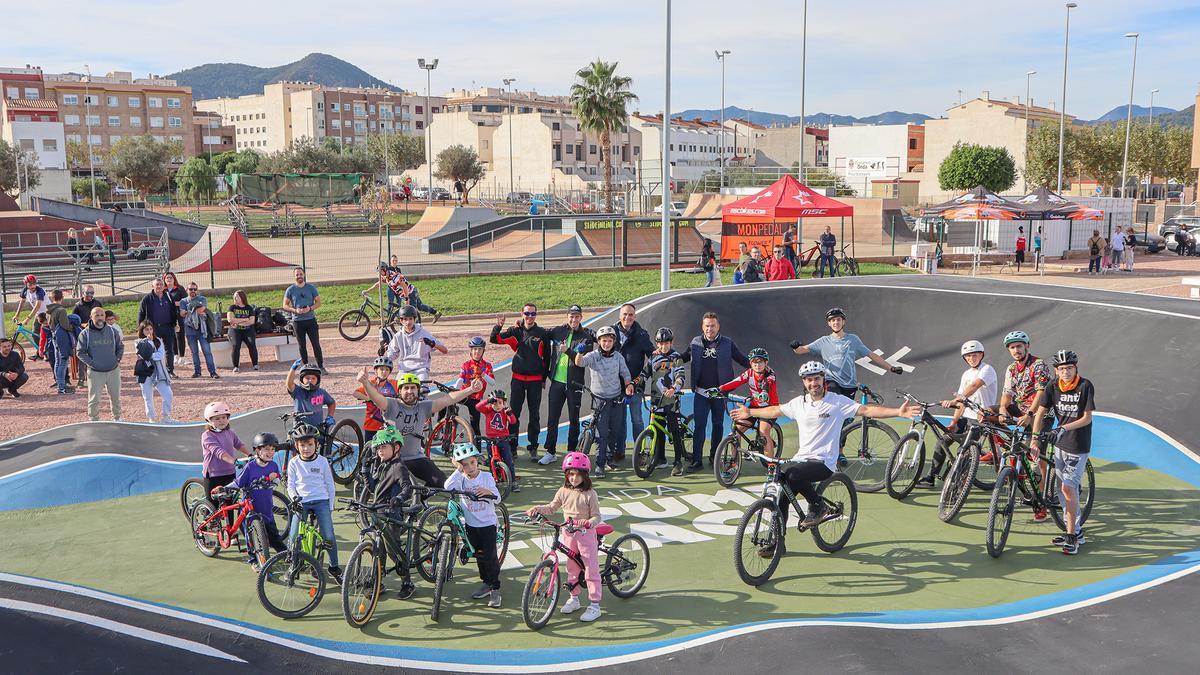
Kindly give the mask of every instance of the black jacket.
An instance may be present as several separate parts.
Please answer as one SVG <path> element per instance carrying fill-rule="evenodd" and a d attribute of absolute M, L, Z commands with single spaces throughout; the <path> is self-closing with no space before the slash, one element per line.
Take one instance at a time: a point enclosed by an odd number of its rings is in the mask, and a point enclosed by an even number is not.
<path fill-rule="evenodd" d="M 554 350 L 550 370 L 551 378 L 560 356 L 565 353 L 568 357 L 567 383 L 572 384 L 584 384 L 585 368 L 574 364 L 574 347 L 581 343 L 588 345 L 588 352 L 595 346 L 595 333 L 582 325 L 576 330 L 572 332 L 568 324 L 564 324 L 551 329 L 551 339 L 554 344 Z M 573 338 L 569 341 L 573 344 L 568 345 L 568 336 Z"/>
<path fill-rule="evenodd" d="M 550 371 L 552 348 L 550 331 L 536 324 L 532 329 L 526 329 L 523 322 L 519 322 L 515 325 L 503 330 L 498 326 L 493 326 L 490 336 L 490 343 L 507 345 L 515 351 L 512 361 L 512 369 L 513 379 L 527 382 L 544 380 Z"/>
<path fill-rule="evenodd" d="M 619 322 L 612 325 L 618 334 L 619 351 L 624 358 L 630 373 L 636 378 L 643 368 L 647 359 L 654 351 L 655 347 L 648 332 L 635 321 L 627 335 Z M 641 392 L 643 383 L 635 384 L 635 389 Z M 624 336 L 624 341 L 620 340 Z"/>
<path fill-rule="evenodd" d="M 14 372 L 19 376 L 25 372 L 25 368 L 18 352 L 14 349 L 7 357 L 0 357 L 0 374 L 4 374 Z"/>
<path fill-rule="evenodd" d="M 373 503 L 386 503 L 395 499 L 407 500 L 412 492 L 413 483 L 410 472 L 398 456 L 394 459 L 380 466 L 377 473 L 378 481 L 375 486 Z"/>
<path fill-rule="evenodd" d="M 138 313 L 138 323 L 140 324 L 142 321 L 151 320 L 151 304 L 154 297 L 154 292 L 145 294 L 140 302 Z M 171 302 L 170 313 L 170 321 L 166 324 L 157 324 L 160 325 L 170 325 L 173 331 L 180 322 L 180 317 L 177 315 L 179 310 L 169 292 L 164 291 L 164 297 Z"/>

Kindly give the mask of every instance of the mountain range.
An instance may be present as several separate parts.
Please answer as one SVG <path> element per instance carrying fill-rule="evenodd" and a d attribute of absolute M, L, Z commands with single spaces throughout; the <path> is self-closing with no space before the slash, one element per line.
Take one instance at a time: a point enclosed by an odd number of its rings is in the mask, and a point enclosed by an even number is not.
<path fill-rule="evenodd" d="M 375 77 L 350 63 L 324 53 L 311 53 L 299 60 L 285 65 L 265 68 L 235 63 L 210 63 L 187 69 L 167 76 L 182 85 L 192 87 L 193 96 L 195 100 L 223 97 L 235 97 L 250 94 L 261 94 L 265 85 L 285 80 L 310 81 L 328 86 L 365 87 L 377 86 L 395 90 L 399 88 Z"/>
<path fill-rule="evenodd" d="M 919 113 L 908 113 L 896 111 L 886 112 L 860 118 L 848 115 L 821 112 L 806 114 L 807 123 L 821 125 L 884 124 L 921 123 L 933 117 Z M 736 106 L 726 106 L 725 111 L 725 119 L 739 118 L 765 126 L 798 124 L 800 116 L 791 116 L 775 113 L 743 109 Z M 687 109 L 674 115 L 689 120 L 697 118 L 707 121 L 720 121 L 720 109 Z"/>

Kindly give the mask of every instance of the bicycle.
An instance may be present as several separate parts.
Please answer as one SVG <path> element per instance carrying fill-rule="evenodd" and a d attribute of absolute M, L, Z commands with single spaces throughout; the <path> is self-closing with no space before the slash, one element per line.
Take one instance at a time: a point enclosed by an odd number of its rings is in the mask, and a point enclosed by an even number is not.
<path fill-rule="evenodd" d="M 39 347 L 39 340 L 36 334 L 21 323 L 15 323 L 12 338 L 13 349 L 17 352 L 22 362 L 28 359 L 33 361 L 45 359 L 46 358 Z M 21 338 L 27 341 L 32 350 L 32 356 L 28 357 L 25 349 L 21 344 Z"/>
<path fill-rule="evenodd" d="M 846 255 L 846 251 L 850 248 L 851 244 L 844 244 L 835 257 L 837 268 L 837 274 L 840 276 L 859 276 L 859 263 L 852 257 Z"/>
<path fill-rule="evenodd" d="M 886 466 L 885 481 L 887 492 L 893 499 L 902 500 L 911 493 L 920 477 L 924 466 L 926 434 L 931 430 L 939 448 L 952 461 L 942 466 L 950 466 L 958 457 L 950 455 L 952 446 L 960 442 L 960 438 L 933 416 L 929 410 L 939 404 L 923 401 L 905 391 L 897 390 L 901 397 L 916 404 L 920 409 L 920 415 L 912 420 L 908 432 L 897 441 Z"/>
<path fill-rule="evenodd" d="M 979 477 L 982 467 L 992 467 L 987 470 L 990 475 L 995 476 L 995 467 L 999 465 L 1001 454 L 998 448 L 1005 442 L 996 434 L 989 431 L 987 424 L 982 421 L 995 417 L 991 411 L 969 400 L 963 400 L 961 404 L 977 413 L 977 419 L 963 418 L 967 424 L 957 456 L 953 456 L 948 447 L 944 448 L 947 458 L 952 458 L 943 472 L 943 486 L 939 497 L 938 516 L 944 522 L 949 522 L 956 516 L 963 506 L 972 486 L 988 491 L 994 488 L 995 481 Z M 983 451 L 984 443 L 988 443 L 991 448 L 991 454 L 985 463 Z"/>
<path fill-rule="evenodd" d="M 753 419 L 750 424 L 743 426 L 735 422 L 730 431 L 718 444 L 710 460 L 716 480 L 723 487 L 731 487 L 740 475 L 742 466 L 742 459 L 746 458 L 745 451 L 751 451 L 765 454 L 767 437 L 762 436 L 759 427 L 759 422 L 768 422 L 771 428 L 770 437 L 774 443 L 774 452 L 776 457 L 780 457 L 783 451 L 783 437 L 782 430 L 776 420 L 767 420 Z M 729 402 L 747 405 L 751 402 L 751 398 L 717 392 L 710 392 L 709 397 L 724 398 Z"/>
<path fill-rule="evenodd" d="M 782 464 L 798 463 L 769 457 L 760 453 L 744 450 L 744 454 L 767 464 L 767 475 L 760 499 L 748 507 L 736 528 L 734 544 L 734 564 L 740 579 L 746 584 L 757 587 L 766 582 L 777 568 L 785 549 L 784 509 L 791 507 L 797 515 L 802 513 L 796 494 L 783 478 Z M 816 489 L 825 513 L 816 524 L 806 528 L 801 520 L 797 525 L 798 532 L 810 531 L 818 548 L 828 553 L 835 553 L 845 546 L 853 532 L 857 519 L 857 492 L 852 481 L 844 473 L 836 472 L 820 482 Z"/>
<path fill-rule="evenodd" d="M 512 442 L 514 454 L 516 447 L 516 436 L 511 435 L 504 438 L 493 439 L 486 436 L 480 439 L 480 449 L 483 458 L 487 458 L 487 468 L 491 473 L 499 491 L 501 501 L 507 499 L 511 493 L 515 482 L 515 477 L 510 474 L 508 466 L 504 461 L 499 448 L 499 442 L 504 441 Z"/>
<path fill-rule="evenodd" d="M 351 484 L 357 472 L 361 457 L 367 453 L 359 451 L 365 448 L 363 433 L 357 422 L 349 418 L 338 421 L 330 430 L 324 423 L 314 425 L 320 434 L 318 441 L 318 452 L 329 461 L 335 483 L 344 486 Z M 305 419 L 317 413 L 309 412 L 291 411 L 277 417 L 285 423 L 285 432 L 287 436 Z M 295 450 L 294 445 L 290 443 L 283 444 L 285 451 L 283 469 L 285 473 Z"/>
<path fill-rule="evenodd" d="M 371 332 L 372 316 L 378 318 L 382 316 L 381 307 L 368 296 L 364 294 L 362 304 L 356 309 L 346 310 L 339 319 L 338 329 L 343 338 L 349 341 L 358 341 L 363 339 Z M 382 325 L 388 326 L 395 322 L 400 310 L 398 307 L 393 307 Z"/>
<path fill-rule="evenodd" d="M 838 461 L 839 470 L 850 478 L 858 492 L 872 493 L 884 488 L 886 477 L 886 461 L 899 438 L 898 434 L 891 426 L 872 418 L 860 417 L 855 420 L 846 422 L 841 430 L 840 443 L 843 452 Z M 872 391 L 865 385 L 860 384 L 858 402 L 862 405 L 882 403 L 883 398 Z M 844 454 L 848 446 L 855 451 L 852 455 Z"/>
<path fill-rule="evenodd" d="M 584 385 L 578 385 L 578 388 L 590 394 L 592 398 L 592 415 L 588 418 L 580 421 L 579 452 L 592 457 L 592 447 L 596 441 L 596 432 L 594 424 L 599 415 L 611 405 L 623 404 L 625 398 L 624 395 L 613 398 L 603 398 L 596 395 L 591 389 Z"/>
<path fill-rule="evenodd" d="M 185 518 L 190 519 L 192 510 L 196 504 L 207 499 L 205 492 L 205 481 L 201 478 L 189 478 L 182 484 L 180 492 L 180 502 Z M 287 517 L 287 505 L 290 501 L 286 494 L 276 489 L 272 491 L 272 507 L 273 517 Z M 243 468 L 248 460 L 241 460 L 234 463 L 238 473 Z"/>
<path fill-rule="evenodd" d="M 465 512 L 456 497 L 461 495 L 472 501 L 491 500 L 496 498 L 488 496 L 482 497 L 468 491 L 432 488 L 428 490 L 428 494 L 444 494 L 449 496 L 446 506 L 432 506 L 425 510 L 419 518 L 417 528 L 427 532 L 435 531 L 430 556 L 422 556 L 418 564 L 418 572 L 426 579 L 433 578 L 434 594 L 429 617 L 435 622 L 439 621 L 441 600 L 445 583 L 451 579 L 456 558 L 463 565 L 478 553 L 467 537 Z M 504 503 L 497 500 L 497 561 L 502 564 L 509 546 L 510 526 L 509 512 Z"/>
<path fill-rule="evenodd" d="M 579 587 L 586 588 L 585 567 L 581 555 L 561 542 L 562 531 L 577 532 L 582 529 L 569 522 L 563 523 L 553 522 L 540 514 L 526 519 L 525 523 L 553 529 L 554 535 L 541 562 L 531 572 L 522 592 L 522 613 L 525 624 L 532 630 L 540 630 L 548 623 L 556 607 L 560 590 L 565 587 L 569 592 Z M 605 559 L 600 568 L 601 582 L 617 597 L 627 599 L 634 596 L 644 585 L 650 570 L 650 558 L 649 547 L 640 535 L 630 533 L 620 536 L 611 544 L 605 544 L 603 537 L 613 532 L 614 528 L 605 522 L 596 526 L 599 554 L 605 554 Z M 568 578 L 560 582 L 560 553 L 574 562 L 581 571 L 575 581 Z"/>
<path fill-rule="evenodd" d="M 423 436 L 424 451 L 427 458 L 432 458 L 432 454 L 436 452 L 447 459 L 451 456 L 451 450 L 454 445 L 461 443 L 475 444 L 474 434 L 467 420 L 459 414 L 460 403 L 454 403 L 439 412 L 439 419 L 429 432 Z M 458 391 L 437 381 L 429 380 L 421 383 L 436 389 L 443 394 L 450 394 Z"/>
<path fill-rule="evenodd" d="M 325 553 L 335 545 L 323 539 L 317 526 L 315 513 L 310 512 L 308 518 L 298 518 L 298 535 L 288 550 L 278 552 L 267 560 L 259 570 L 256 587 L 259 601 L 267 611 L 280 618 L 289 619 L 301 618 L 314 610 L 323 598 L 327 584 L 324 563 Z M 289 515 L 298 515 L 303 510 L 298 498 L 288 505 Z"/>
<path fill-rule="evenodd" d="M 650 411 L 649 419 L 645 428 L 634 441 L 634 454 L 633 467 L 636 475 L 643 479 L 649 479 L 658 466 L 660 442 L 664 459 L 668 441 L 674 442 L 670 437 L 666 416 L 668 411 L 652 406 L 647 396 L 644 403 Z M 693 415 L 679 416 L 679 424 L 681 428 L 682 442 L 687 446 L 687 441 L 693 438 Z M 673 414 L 679 415 L 677 403 Z M 684 455 L 686 461 L 687 451 L 685 446 Z"/>
<path fill-rule="evenodd" d="M 230 486 L 216 487 L 211 493 L 216 502 L 205 499 L 196 504 L 190 514 L 193 539 L 198 550 L 207 557 L 215 557 L 222 549 L 232 548 L 235 535 L 245 542 L 245 551 L 253 561 L 256 571 L 264 565 L 268 558 L 269 544 L 267 529 L 261 515 L 254 511 L 250 493 L 254 490 L 262 489 L 272 486 L 276 479 L 258 478 L 245 489 Z M 239 551 L 243 550 L 239 542 Z M 217 503 L 224 504 L 218 508 Z"/>

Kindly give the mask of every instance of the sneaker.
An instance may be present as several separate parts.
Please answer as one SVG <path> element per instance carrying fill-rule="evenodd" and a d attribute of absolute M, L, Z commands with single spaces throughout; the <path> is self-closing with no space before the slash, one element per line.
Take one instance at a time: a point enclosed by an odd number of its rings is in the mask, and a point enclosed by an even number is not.
<path fill-rule="evenodd" d="M 580 609 L 581 607 L 578 597 L 573 595 L 568 600 L 561 608 L 560 611 L 563 614 L 570 614 Z"/>
<path fill-rule="evenodd" d="M 655 470 L 667 468 L 672 466 L 672 464 L 668 462 L 664 459 L 658 461 L 655 465 Z"/>
<path fill-rule="evenodd" d="M 210 376 L 211 379 L 220 379 L 220 378 L 219 374 L 216 373 L 212 373 Z"/>
<path fill-rule="evenodd" d="M 416 586 L 410 581 L 405 581 L 397 592 L 398 599 L 403 600 L 410 599 L 415 593 Z"/>
<path fill-rule="evenodd" d="M 1033 521 L 1039 523 L 1044 522 L 1048 516 L 1047 510 L 1044 508 L 1039 508 L 1034 511 Z"/>
<path fill-rule="evenodd" d="M 671 472 L 671 476 L 680 476 L 684 474 L 684 469 L 682 465 L 678 463 L 674 464 Z"/>
<path fill-rule="evenodd" d="M 538 459 L 537 454 L 537 448 L 534 446 L 527 446 L 527 450 L 531 461 L 535 461 Z"/>
<path fill-rule="evenodd" d="M 1062 552 L 1067 555 L 1076 555 L 1079 551 L 1079 545 L 1080 543 L 1077 536 L 1073 534 L 1066 536 L 1066 540 L 1062 547 Z"/>
<path fill-rule="evenodd" d="M 990 451 L 983 454 L 979 457 L 979 461 L 981 464 L 986 463 L 990 463 L 993 461 L 994 457 L 993 453 Z"/>
<path fill-rule="evenodd" d="M 556 457 L 555 453 L 548 451 L 546 451 L 543 455 L 538 461 L 538 465 L 547 465 L 552 463 L 555 461 Z"/>
<path fill-rule="evenodd" d="M 240 373 L 240 367 L 234 367 L 232 370 L 233 373 Z"/>
<path fill-rule="evenodd" d="M 433 314 L 433 321 L 430 323 L 435 323 L 442 318 L 443 314 L 439 311 L 435 311 Z M 495 606 L 499 607 L 498 600 Z"/>
<path fill-rule="evenodd" d="M 686 468 L 686 472 L 702 472 L 704 469 L 703 463 L 699 462 L 694 462 L 689 464 Z"/>
<path fill-rule="evenodd" d="M 601 617 L 601 610 L 599 604 L 591 604 L 583 613 L 580 618 L 580 622 L 592 622 Z"/>
<path fill-rule="evenodd" d="M 342 571 L 340 567 L 336 567 L 330 566 L 327 571 L 330 577 L 332 577 L 334 581 L 338 586 L 342 586 L 343 580 Z"/>
<path fill-rule="evenodd" d="M 158 422 L 161 424 L 171 425 L 178 424 L 179 422 L 169 417 L 164 417 Z"/>
<path fill-rule="evenodd" d="M 1051 542 L 1053 546 L 1062 546 L 1066 544 L 1068 539 L 1067 535 L 1061 534 L 1054 537 Z M 1083 530 L 1081 530 L 1076 533 L 1076 540 L 1078 545 L 1086 544 L 1086 539 Z"/>
<path fill-rule="evenodd" d="M 483 583 L 479 589 L 471 594 L 470 597 L 476 600 L 488 598 L 492 592 L 490 585 Z"/>
<path fill-rule="evenodd" d="M 520 493 L 521 491 L 521 487 L 519 482 L 514 482 L 512 485 L 511 491 L 514 493 Z"/>
<path fill-rule="evenodd" d="M 490 591 L 487 606 L 490 608 L 501 608 L 501 594 L 499 589 Z"/>
<path fill-rule="evenodd" d="M 935 480 L 932 474 L 920 478 L 916 481 L 915 486 L 916 487 L 931 489 L 935 489 Z"/>
<path fill-rule="evenodd" d="M 260 369 L 259 364 L 258 366 L 257 364 L 252 366 L 252 370 L 255 371 L 259 371 Z"/>
<path fill-rule="evenodd" d="M 606 466 L 607 470 L 612 471 L 616 471 L 620 469 L 619 464 L 615 461 L 607 461 Z"/>
<path fill-rule="evenodd" d="M 198 371 L 197 371 L 193 373 L 191 377 L 194 379 L 200 378 L 202 374 Z"/>
<path fill-rule="evenodd" d="M 593 473 L 593 477 L 598 479 L 605 478 L 605 471 L 603 467 L 597 467 Z"/>
<path fill-rule="evenodd" d="M 23 396 L 17 391 L 12 391 L 13 392 L 10 392 L 11 396 L 15 399 L 19 399 Z"/>
<path fill-rule="evenodd" d="M 329 371 L 323 366 L 320 366 L 320 371 L 323 376 L 325 375 L 329 375 Z"/>
<path fill-rule="evenodd" d="M 826 509 L 825 504 L 821 503 L 811 507 L 800 525 L 801 529 L 807 529 L 818 524 L 826 514 Z"/>
<path fill-rule="evenodd" d="M 839 453 L 837 461 L 837 467 L 840 469 L 844 469 L 849 465 L 849 461 L 844 454 Z"/>
<path fill-rule="evenodd" d="M 764 545 L 758 549 L 757 554 L 760 558 L 769 559 L 774 557 L 776 548 L 775 545 Z"/>

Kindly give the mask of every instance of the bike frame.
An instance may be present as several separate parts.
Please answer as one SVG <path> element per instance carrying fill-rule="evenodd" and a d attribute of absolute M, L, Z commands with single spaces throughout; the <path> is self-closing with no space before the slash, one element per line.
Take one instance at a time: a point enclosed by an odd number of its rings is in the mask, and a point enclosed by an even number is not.
<path fill-rule="evenodd" d="M 208 529 L 215 519 L 219 523 L 230 513 L 234 511 L 238 512 L 232 524 L 228 526 L 218 525 L 216 529 L 217 542 L 220 549 L 225 549 L 230 547 L 233 535 L 240 532 L 244 534 L 243 525 L 248 525 L 251 519 L 262 517 L 253 510 L 253 505 L 248 495 L 239 501 L 225 505 L 219 508 L 207 519 L 200 525 L 199 529 Z"/>
<path fill-rule="evenodd" d="M 586 587 L 585 563 L 578 551 L 568 548 L 561 540 L 561 534 L 566 524 L 543 519 L 541 522 L 553 528 L 555 532 L 553 541 L 541 560 L 553 559 L 554 563 L 552 573 L 551 583 L 558 584 L 559 575 L 559 569 L 562 563 L 559 552 L 578 565 L 581 571 L 578 579 L 573 582 L 568 578 L 564 585 L 569 591 L 581 586 Z M 608 546 L 602 542 L 598 542 L 597 555 L 603 553 L 607 554 L 609 550 Z M 602 584 L 605 569 L 601 568 Z"/>

